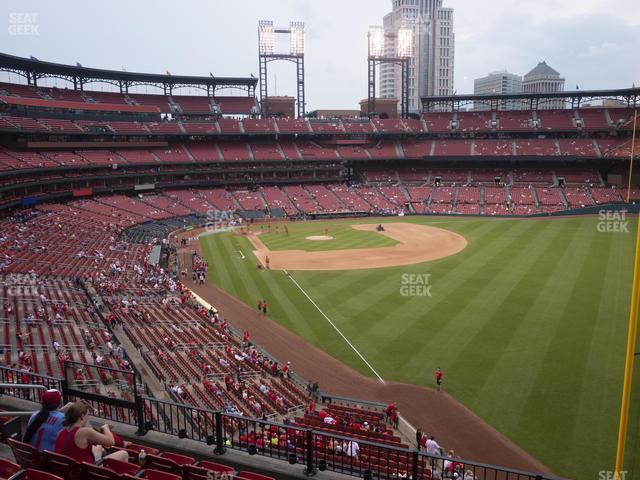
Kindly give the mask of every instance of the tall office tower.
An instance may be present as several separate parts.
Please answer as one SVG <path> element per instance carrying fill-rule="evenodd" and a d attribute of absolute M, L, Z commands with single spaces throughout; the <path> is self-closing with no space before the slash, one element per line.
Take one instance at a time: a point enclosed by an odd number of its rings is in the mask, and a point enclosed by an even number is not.
<path fill-rule="evenodd" d="M 388 56 L 394 56 L 397 48 L 395 37 L 399 28 L 411 28 L 414 34 L 413 49 L 409 65 L 409 112 L 420 112 L 422 108 L 420 100 L 420 96 L 437 95 L 451 95 L 454 90 L 454 53 L 453 8 L 442 8 L 442 0 L 393 0 L 393 11 L 383 17 L 383 26 L 385 34 L 384 52 Z M 380 97 L 401 99 L 401 67 L 394 64 L 382 64 L 380 68 Z"/>
<path fill-rule="evenodd" d="M 474 80 L 474 95 L 497 95 L 522 94 L 522 77 L 504 70 L 489 73 L 488 75 Z M 500 103 L 498 108 L 501 110 L 516 110 L 522 108 L 519 102 L 512 100 L 505 100 Z M 489 110 L 490 106 L 488 102 L 474 102 L 474 110 Z"/>

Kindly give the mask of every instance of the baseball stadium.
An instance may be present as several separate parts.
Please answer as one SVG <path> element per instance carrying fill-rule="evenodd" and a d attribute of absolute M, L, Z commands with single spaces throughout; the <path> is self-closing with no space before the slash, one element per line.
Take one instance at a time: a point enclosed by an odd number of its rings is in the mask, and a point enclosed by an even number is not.
<path fill-rule="evenodd" d="M 86 67 L 0 53 L 0 116 L 0 404 L 0 478 L 16 480 L 172 480 L 329 478 L 503 480 L 640 479 L 640 393 L 636 343 L 640 284 L 639 169 L 635 167 L 640 88 L 421 96 L 417 114 L 409 102 L 409 61 L 398 31 L 398 53 L 381 53 L 377 31 L 368 31 L 368 94 L 355 115 L 305 111 L 305 24 L 291 21 L 286 28 L 258 22 L 258 76 L 195 76 Z M 296 64 L 297 97 L 270 96 L 268 69 L 279 59 Z M 376 70 L 391 63 L 401 77 L 399 98 L 380 97 Z M 274 36 L 291 38 L 291 50 L 278 54 Z"/>

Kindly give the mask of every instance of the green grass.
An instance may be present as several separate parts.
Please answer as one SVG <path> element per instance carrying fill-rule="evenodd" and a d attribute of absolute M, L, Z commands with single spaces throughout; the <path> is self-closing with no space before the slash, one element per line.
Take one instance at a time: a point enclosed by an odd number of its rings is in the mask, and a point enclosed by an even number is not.
<path fill-rule="evenodd" d="M 284 224 L 278 225 L 278 232 L 273 225 L 269 232 L 265 226 L 259 238 L 270 250 L 293 250 L 320 251 L 344 249 L 385 247 L 396 245 L 398 242 L 380 233 L 352 229 L 350 223 L 340 222 L 304 222 L 286 224 L 289 231 L 288 237 L 284 232 Z M 325 228 L 333 239 L 327 241 L 307 240 L 305 237 L 325 235 Z M 254 226 L 253 231 L 259 231 Z"/>
<path fill-rule="evenodd" d="M 634 245 L 634 233 L 597 233 L 597 218 L 526 219 L 424 218 L 402 219 L 446 228 L 464 235 L 470 244 L 459 254 L 442 260 L 405 267 L 337 272 L 294 272 L 293 276 L 384 378 L 433 387 L 433 370 L 439 365 L 446 372 L 446 391 L 559 474 L 573 478 L 598 478 L 598 471 L 613 469 L 625 349 Z M 224 234 L 208 236 L 201 244 L 211 266 L 210 279 L 253 307 L 257 298 L 266 298 L 274 320 L 368 376 L 371 372 L 281 271 L 258 271 L 252 258 L 241 260 L 236 250 L 250 254 L 252 249 L 246 238 Z M 640 431 L 640 377 L 636 378 L 627 451 L 629 478 L 640 477 L 638 447 Z M 430 274 L 431 297 L 404 297 L 399 293 L 404 273 Z M 309 228 L 322 231 L 323 223 L 312 223 Z"/>

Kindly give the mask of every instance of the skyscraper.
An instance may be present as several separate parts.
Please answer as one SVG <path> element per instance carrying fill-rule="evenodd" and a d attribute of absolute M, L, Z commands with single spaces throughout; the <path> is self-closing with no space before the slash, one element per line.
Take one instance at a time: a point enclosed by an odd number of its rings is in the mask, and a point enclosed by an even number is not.
<path fill-rule="evenodd" d="M 504 70 L 489 73 L 488 75 L 474 80 L 474 95 L 495 95 L 518 94 L 522 94 L 522 77 Z M 512 101 L 503 101 L 499 106 L 499 110 L 514 110 L 522 108 L 520 102 Z M 490 110 L 490 103 L 480 102 L 474 102 L 474 110 Z"/>
<path fill-rule="evenodd" d="M 442 7 L 442 0 L 392 0 L 393 11 L 383 17 L 383 26 L 385 33 L 385 55 L 394 56 L 396 49 L 395 37 L 399 28 L 412 28 L 414 35 L 414 50 L 409 62 L 409 112 L 421 112 L 420 97 L 430 95 L 452 95 L 454 85 L 454 50 L 453 9 Z M 380 68 L 380 98 L 401 98 L 401 68 L 394 64 L 382 64 Z"/>

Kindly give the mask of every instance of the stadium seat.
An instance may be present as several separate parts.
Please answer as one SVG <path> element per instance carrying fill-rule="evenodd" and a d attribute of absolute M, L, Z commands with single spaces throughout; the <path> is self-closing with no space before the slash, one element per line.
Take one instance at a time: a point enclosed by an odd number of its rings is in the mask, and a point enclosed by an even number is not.
<path fill-rule="evenodd" d="M 124 479 L 132 480 L 142 478 L 149 480 L 181 480 L 182 476 L 163 471 L 152 469 L 144 469 L 139 472 L 136 476 L 125 474 L 123 476 Z"/>
<path fill-rule="evenodd" d="M 70 457 L 49 451 L 43 451 L 44 459 L 44 466 L 48 472 L 52 473 L 67 480 L 74 480 L 79 479 L 82 475 L 82 464 Z"/>
<path fill-rule="evenodd" d="M 84 462 L 83 461 L 82 466 L 85 480 L 121 480 L 121 475 L 117 472 L 103 466 L 91 464 Z"/>
<path fill-rule="evenodd" d="M 4 480 L 8 479 L 14 475 L 20 469 L 20 465 L 3 458 L 0 458 L 0 479 L 4 479 Z"/>
<path fill-rule="evenodd" d="M 197 467 L 203 468 L 209 470 L 217 472 L 235 472 L 234 468 L 227 465 L 222 464 L 210 461 L 203 460 L 197 463 Z"/>
<path fill-rule="evenodd" d="M 118 474 L 128 474 L 135 475 L 141 468 L 135 463 L 125 462 L 110 458 L 108 458 L 103 461 L 102 465 L 103 467 L 115 472 Z"/>
<path fill-rule="evenodd" d="M 144 464 L 145 469 L 159 470 L 164 472 L 180 474 L 182 471 L 182 466 L 178 463 L 170 458 L 160 455 L 156 455 L 148 454 L 146 458 L 145 466 Z M 194 464 L 192 462 L 187 464 Z"/>
<path fill-rule="evenodd" d="M 64 480 L 63 478 L 54 474 L 39 470 L 35 469 L 30 468 L 18 471 L 10 480 Z"/>
<path fill-rule="evenodd" d="M 168 459 L 173 461 L 177 464 L 181 466 L 188 465 L 192 465 L 195 463 L 195 459 L 192 457 L 175 453 L 169 452 L 162 452 L 160 456 L 165 459 Z"/>
<path fill-rule="evenodd" d="M 43 463 L 43 454 L 28 444 L 11 438 L 6 441 L 12 450 L 12 451 L 17 463 L 23 468 L 37 468 Z"/>

